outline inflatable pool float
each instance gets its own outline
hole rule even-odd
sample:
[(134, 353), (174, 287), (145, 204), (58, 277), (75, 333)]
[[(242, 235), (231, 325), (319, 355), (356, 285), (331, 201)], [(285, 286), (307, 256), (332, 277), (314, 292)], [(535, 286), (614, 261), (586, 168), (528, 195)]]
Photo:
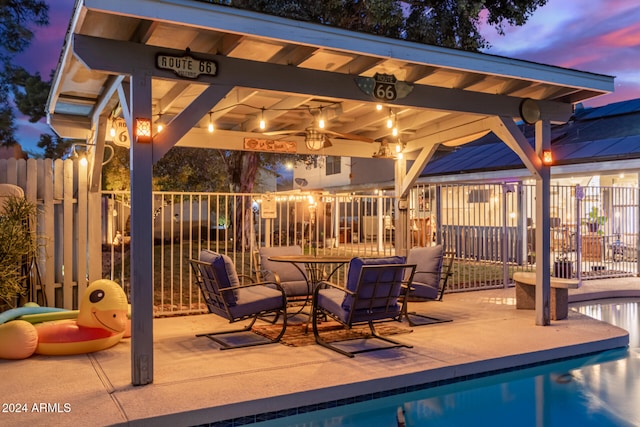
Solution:
[[(93, 282), (85, 291), (79, 305), (79, 310), (73, 314), (71, 310), (49, 309), (43, 312), (37, 309), (46, 309), (46, 307), (22, 307), (8, 314), (2, 313), (6, 323), (0, 324), (0, 358), (11, 359), (23, 359), (30, 356), (34, 353), (46, 355), (67, 355), (87, 353), (103, 350), (117, 344), (127, 331), (129, 306), (124, 292), (118, 284), (112, 281), (103, 279)], [(34, 319), (48, 319), (38, 323)], [(58, 317), (64, 320), (49, 320)], [(74, 315), (75, 319), (65, 318)]]

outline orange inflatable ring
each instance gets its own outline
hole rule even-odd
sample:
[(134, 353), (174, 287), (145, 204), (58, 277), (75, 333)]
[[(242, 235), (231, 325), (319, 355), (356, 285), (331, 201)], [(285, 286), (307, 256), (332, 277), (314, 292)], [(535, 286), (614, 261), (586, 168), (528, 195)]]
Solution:
[[(128, 314), (129, 308), (126, 295), (121, 287), (113, 281), (102, 279), (94, 282), (87, 287), (80, 301), (76, 319), (53, 320), (33, 324), (24, 320), (13, 320), (0, 324), (0, 358), (9, 359), (24, 359), (35, 353), (45, 355), (70, 355), (94, 352), (112, 347), (123, 338), (129, 326)], [(15, 314), (31, 311), (35, 308), (29, 307), (4, 316), (9, 319)], [(59, 313), (49, 313), (44, 316), (59, 316)], [(35, 314), (40, 321), (44, 318), (42, 314)], [(68, 316), (65, 311), (62, 316)]]
[(112, 347), (120, 341), (124, 335), (124, 331), (116, 333), (102, 328), (96, 328), (79, 326), (75, 320), (61, 320), (41, 323), (34, 325), (37, 331), (38, 343), (35, 353), (45, 355), (68, 355), (90, 353)]

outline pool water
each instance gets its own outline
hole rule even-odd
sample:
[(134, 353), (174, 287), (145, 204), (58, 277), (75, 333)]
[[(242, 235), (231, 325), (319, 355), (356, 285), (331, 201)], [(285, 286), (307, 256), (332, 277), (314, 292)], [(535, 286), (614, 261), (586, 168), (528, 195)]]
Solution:
[(609, 351), (590, 356), (480, 378), (439, 387), (287, 417), (256, 424), (256, 426), (325, 427), (368, 427), (463, 426), (480, 425), (503, 426), (636, 426), (640, 425), (640, 300), (602, 300), (570, 305), (572, 309), (629, 330), (630, 348)]

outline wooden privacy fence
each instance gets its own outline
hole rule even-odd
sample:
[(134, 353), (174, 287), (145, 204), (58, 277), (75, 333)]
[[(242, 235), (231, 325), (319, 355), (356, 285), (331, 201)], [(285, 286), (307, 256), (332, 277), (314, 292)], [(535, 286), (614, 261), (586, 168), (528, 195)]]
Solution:
[[(88, 218), (97, 218), (100, 213), (100, 193), (90, 193), (88, 186), (88, 168), (86, 163), (76, 158), (64, 160), (40, 159), (0, 159), (0, 183), (12, 184), (21, 187), (24, 191), (26, 199), (37, 205), (37, 220), (34, 226), (38, 237), (37, 270), (31, 272), (38, 275), (40, 286), (37, 292), (44, 292), (48, 304), (69, 309), (77, 308), (78, 293), (85, 289), (89, 281), (101, 278), (100, 221), (90, 222)], [(34, 300), (43, 301), (41, 294), (30, 297)], [(93, 264), (89, 265), (89, 259), (93, 260)]]

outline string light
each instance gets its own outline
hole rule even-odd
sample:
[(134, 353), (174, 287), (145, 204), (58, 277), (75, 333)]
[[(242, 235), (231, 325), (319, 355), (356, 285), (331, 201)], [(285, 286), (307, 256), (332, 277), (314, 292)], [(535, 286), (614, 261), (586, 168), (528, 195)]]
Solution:
[(325, 123), (324, 116), (322, 112), (322, 106), (320, 109), (318, 125), (320, 129), (324, 129), (325, 127)]
[(209, 118), (208, 129), (209, 133), (212, 133), (214, 131), (214, 127), (212, 119), (212, 112), (209, 112)]
[(266, 127), (266, 125), (264, 117), (264, 110), (265, 112), (264, 106), (261, 111), (261, 116), (259, 126), (261, 130), (264, 130)]
[(110, 129), (110, 135), (113, 139), (116, 135), (116, 130), (114, 126), (112, 125)]

